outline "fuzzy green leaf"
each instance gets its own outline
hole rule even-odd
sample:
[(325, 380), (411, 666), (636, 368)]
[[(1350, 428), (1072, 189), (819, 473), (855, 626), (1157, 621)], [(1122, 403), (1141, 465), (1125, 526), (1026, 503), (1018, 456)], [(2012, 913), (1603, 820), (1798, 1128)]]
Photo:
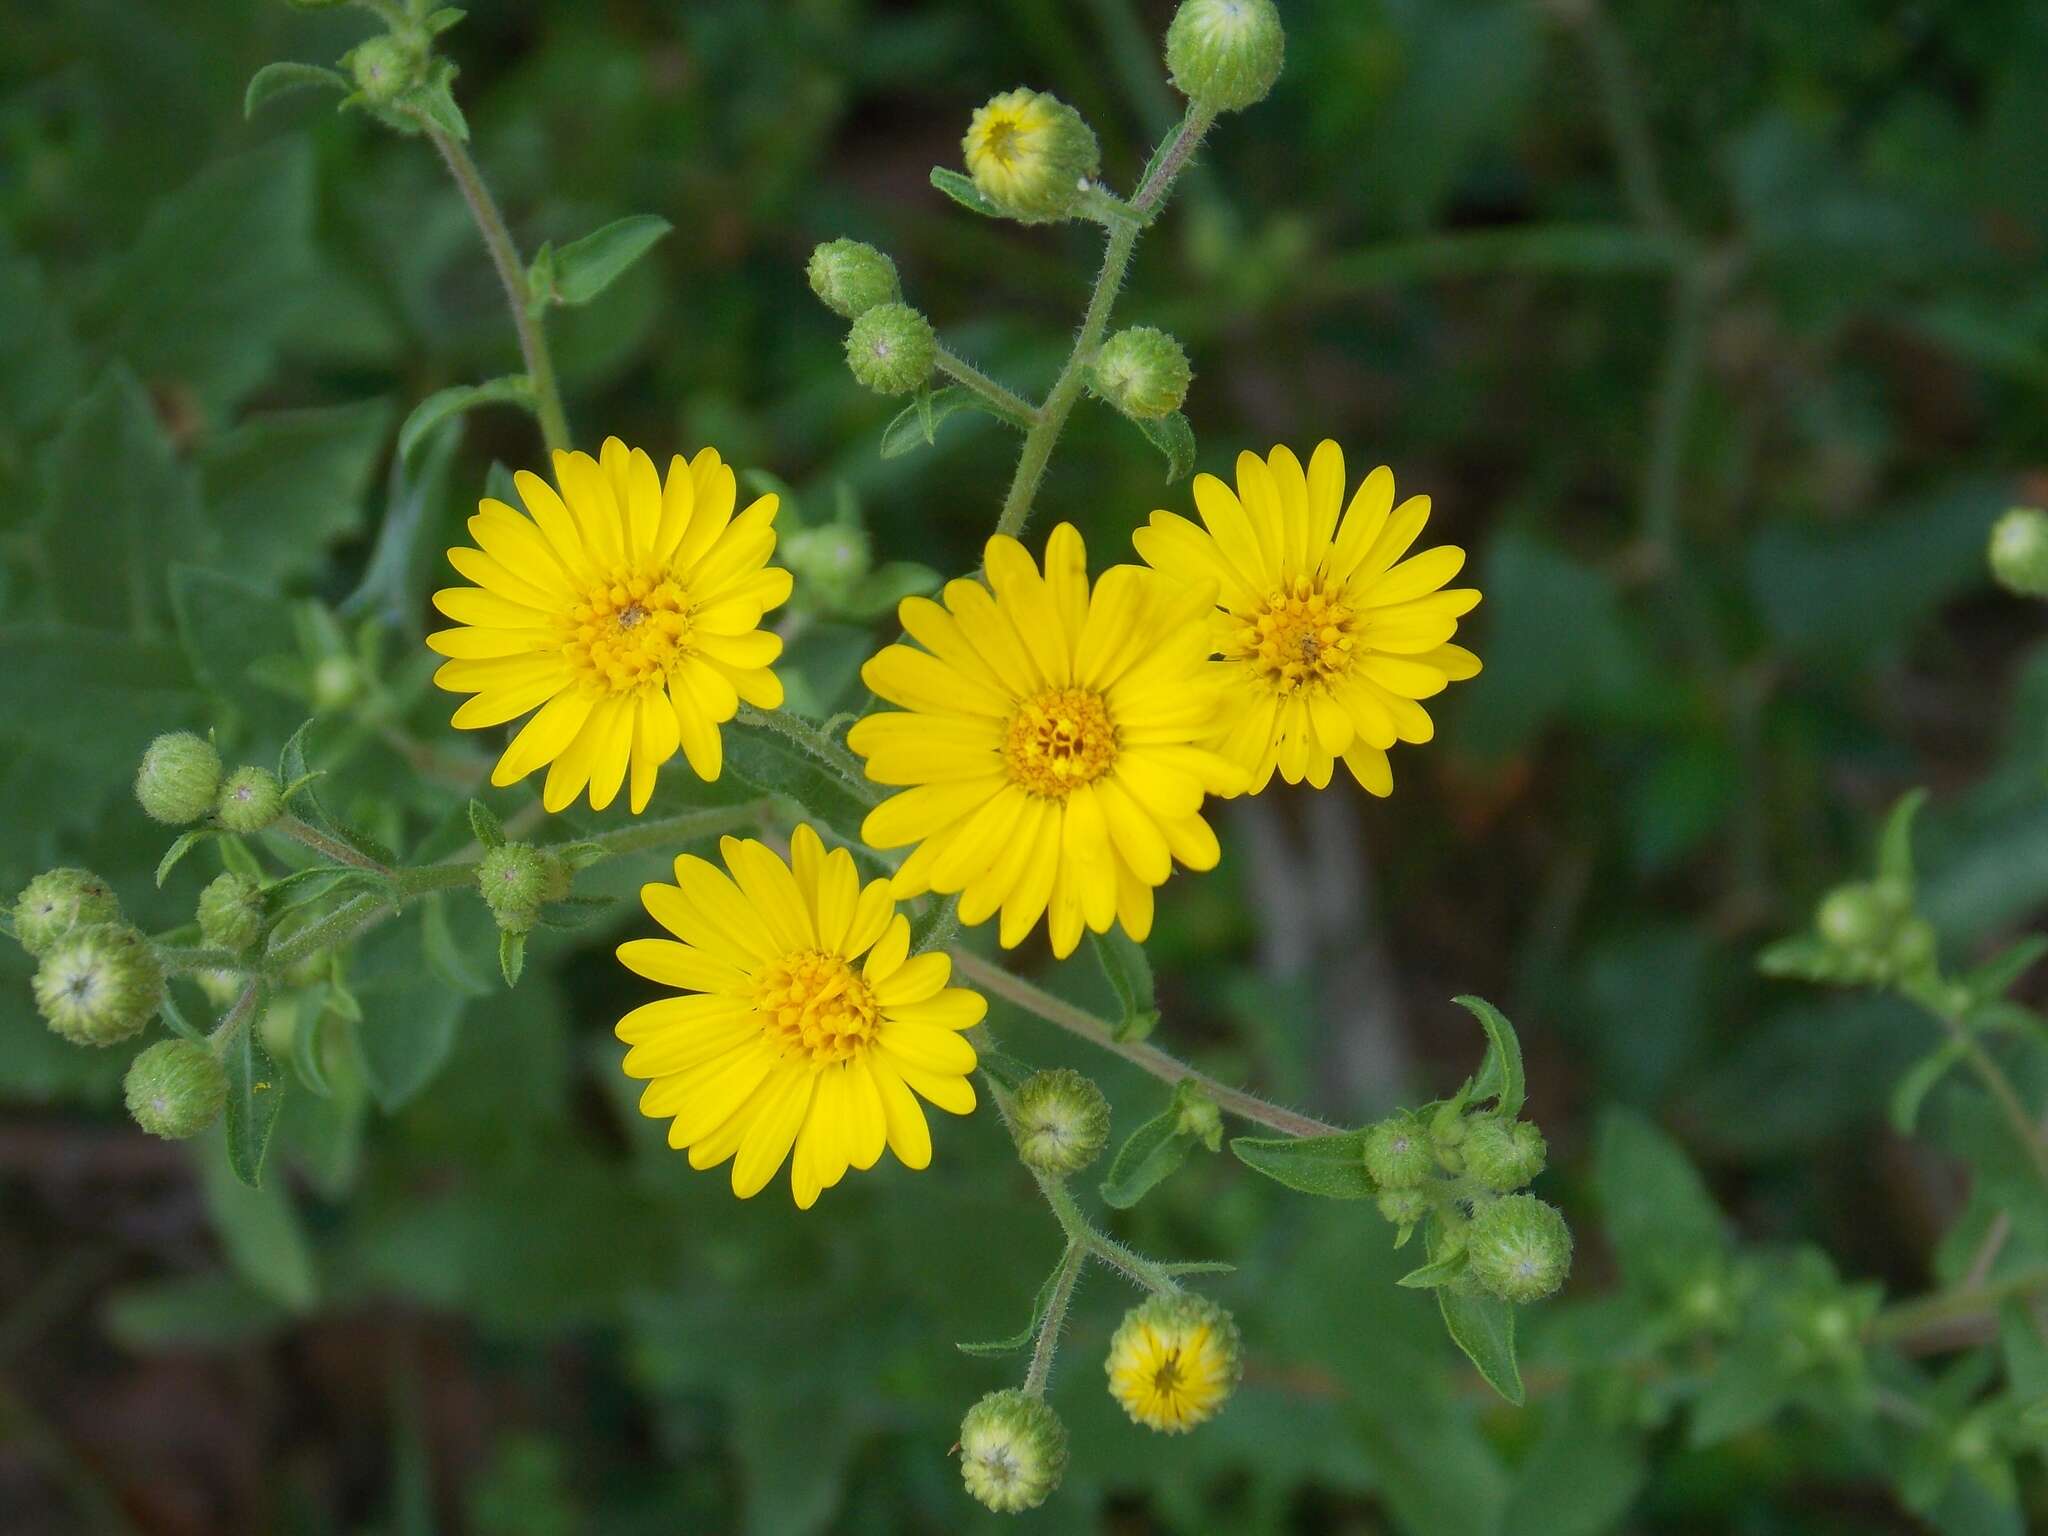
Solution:
[(223, 1058), (230, 1082), (225, 1114), (227, 1162), (237, 1178), (250, 1187), (260, 1186), (265, 1158), (284, 1096), (285, 1081), (261, 1039), (259, 1025), (265, 998), (259, 994), (253, 1015), (238, 1032)]
[(934, 167), (929, 174), (931, 184), (962, 207), (982, 216), (992, 218), (1005, 218), (1003, 211), (981, 193), (969, 177), (944, 167)]
[[(318, 1290), (311, 1250), (282, 1180), (259, 1187), (238, 1177), (238, 1172), (208, 1144), (196, 1149), (202, 1190), (212, 1223), (236, 1272), (255, 1290), (295, 1312), (309, 1311), (316, 1300)], [(254, 1034), (254, 1020), (244, 1034)]]
[(1118, 1003), (1122, 1014), (1113, 1031), (1118, 1041), (1141, 1041), (1153, 1031), (1161, 1015), (1156, 1002), (1154, 974), (1142, 945), (1131, 939), (1120, 927), (1113, 927), (1107, 934), (1090, 934), (1092, 948)]
[(504, 376), (473, 385), (457, 385), (438, 390), (422, 399), (407, 416), (398, 433), (398, 453), (406, 457), (442, 423), (462, 413), (481, 406), (496, 404), (513, 404), (532, 411), (535, 397), (530, 377), (524, 373)]
[(1181, 1166), (1194, 1140), (1179, 1130), (1180, 1108), (1175, 1104), (1160, 1115), (1138, 1127), (1120, 1147), (1100, 1187), (1101, 1199), (1114, 1209), (1129, 1209)]
[(506, 841), (503, 825), (495, 813), (479, 800), (471, 799), (467, 808), (468, 820), (477, 842), (488, 850), (501, 847)]
[(1060, 1274), (1067, 1261), (1064, 1254), (1043, 1282), (1035, 1298), (1029, 1320), (1025, 1328), (1015, 1335), (999, 1340), (957, 1343), (956, 1348), (964, 1354), (980, 1358), (997, 1358), (1020, 1352), (1031, 1347), (1038, 1335)]
[(1230, 1143), (1232, 1152), (1249, 1167), (1290, 1188), (1307, 1194), (1334, 1199), (1366, 1199), (1379, 1193), (1363, 1162), (1363, 1129), (1330, 1135), (1305, 1138), (1234, 1138)]
[(218, 835), (216, 829), (201, 827), (188, 830), (180, 834), (163, 856), (156, 867), (155, 885), (161, 889), (172, 870), (189, 852), (201, 842)]
[(1899, 1078), (1892, 1091), (1888, 1113), (1891, 1124), (1902, 1135), (1913, 1135), (1925, 1098), (1939, 1082), (1964, 1056), (1963, 1048), (1954, 1041), (1943, 1043), (1917, 1061)]
[(337, 71), (324, 67), (280, 60), (263, 66), (251, 78), (245, 90), (244, 103), (244, 118), (252, 117), (258, 108), (278, 97), (309, 88), (320, 88), (346, 91), (350, 89), (349, 81)]
[(507, 932), (500, 932), (499, 943), (499, 963), (505, 984), (508, 989), (515, 987), (523, 971), (526, 940), (526, 934)]
[(1901, 797), (1888, 815), (1880, 836), (1878, 866), (1878, 873), (1881, 878), (1899, 881), (1910, 888), (1915, 877), (1912, 841), (1914, 824), (1929, 795), (1925, 788), (1916, 788)]
[(1514, 1308), (1492, 1297), (1469, 1296), (1441, 1286), (1436, 1292), (1443, 1319), (1451, 1337), (1496, 1392), (1511, 1404), (1522, 1405), (1525, 1396), (1516, 1356)]
[(1468, 1266), (1468, 1253), (1461, 1248), (1411, 1271), (1397, 1280), (1398, 1285), (1409, 1288), (1435, 1288), (1447, 1285), (1464, 1274)]
[(573, 306), (587, 303), (599, 295), (672, 230), (672, 225), (662, 217), (642, 214), (619, 219), (578, 240), (553, 250), (549, 292), (556, 303)]
[(1483, 1025), (1489, 1040), (1489, 1050), (1474, 1081), (1473, 1098), (1497, 1098), (1499, 1115), (1509, 1120), (1518, 1117), (1525, 1102), (1525, 1078), (1520, 1046), (1512, 1025), (1493, 1005), (1475, 996), (1461, 995), (1452, 1000), (1466, 1009)]
[(1196, 441), (1190, 424), (1180, 412), (1176, 411), (1160, 418), (1133, 422), (1148, 440), (1167, 460), (1167, 483), (1177, 482), (1192, 472), (1196, 455)]
[(961, 410), (975, 408), (979, 398), (962, 386), (946, 386), (934, 391), (920, 392), (919, 397), (897, 414), (883, 431), (880, 446), (880, 456), (885, 459), (895, 458), (932, 444), (936, 427)]

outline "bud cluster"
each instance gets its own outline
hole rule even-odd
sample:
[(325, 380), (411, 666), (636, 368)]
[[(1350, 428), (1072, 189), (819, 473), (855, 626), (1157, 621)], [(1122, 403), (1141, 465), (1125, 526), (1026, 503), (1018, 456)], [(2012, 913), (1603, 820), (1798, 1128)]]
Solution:
[(283, 789), (275, 775), (260, 767), (245, 766), (225, 775), (219, 754), (210, 741), (188, 731), (158, 735), (144, 752), (135, 781), (136, 798), (147, 815), (167, 825), (187, 825), (209, 818), (229, 832), (252, 833), (271, 825), (284, 811)]
[(1841, 982), (1878, 983), (1924, 975), (1936, 960), (1936, 936), (1930, 923), (1915, 913), (1911, 887), (1902, 880), (1882, 878), (1873, 881), (1847, 883), (1828, 892), (1816, 907), (1814, 925)]
[(557, 855), (523, 842), (506, 842), (487, 851), (477, 865), (477, 888), (503, 932), (517, 934), (529, 932), (537, 923), (543, 904), (568, 896), (571, 878), (569, 868)]

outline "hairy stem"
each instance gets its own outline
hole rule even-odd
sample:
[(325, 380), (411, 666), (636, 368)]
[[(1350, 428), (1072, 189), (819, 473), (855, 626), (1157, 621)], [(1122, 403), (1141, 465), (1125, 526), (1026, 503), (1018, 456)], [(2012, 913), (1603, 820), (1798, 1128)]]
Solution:
[(396, 872), (379, 861), (361, 853), (346, 843), (323, 832), (289, 812), (279, 816), (269, 829), (300, 843), (334, 863), (370, 872), (387, 879), (396, 878)]
[(1075, 1286), (1088, 1254), (1086, 1245), (1071, 1238), (1057, 1271), (1023, 1386), (1025, 1393), (1042, 1398), (1047, 1387), (1058, 1340)]
[(503, 287), (535, 399), (536, 413), (546, 447), (551, 452), (568, 450), (573, 444), (543, 325), (530, 311), (525, 267), (502, 214), (465, 145), (421, 119), (422, 130), (442, 157), (473, 216)]
[(1112, 1025), (965, 949), (955, 947), (951, 952), (959, 974), (975, 985), (1130, 1062), (1170, 1085), (1184, 1080), (1196, 1083), (1224, 1110), (1285, 1135), (1305, 1138), (1338, 1133), (1344, 1128), (1287, 1109), (1240, 1089), (1229, 1087), (1148, 1042), (1119, 1040)]
[(1063, 1180), (1034, 1172), (1034, 1177), (1071, 1243), (1080, 1246), (1089, 1254), (1142, 1288), (1160, 1294), (1177, 1294), (1182, 1288), (1164, 1266), (1148, 1259), (1103, 1233), (1086, 1217)]
[(1971, 1029), (1945, 1010), (1936, 1015), (1969, 1067), (1988, 1091), (2015, 1137), (2028, 1154), (2035, 1173), (2044, 1188), (2048, 1188), (2048, 1140), (2044, 1140), (2040, 1127), (2021, 1099), (2009, 1076), (1984, 1047)]
[(838, 739), (786, 710), (763, 711), (743, 704), (737, 718), (740, 724), (771, 731), (782, 736), (833, 770), (864, 804), (873, 805), (881, 798), (880, 789), (867, 779), (864, 766)]
[(1021, 429), (1030, 430), (1039, 420), (1038, 407), (1001, 384), (949, 349), (941, 345), (937, 354), (937, 366), (940, 371), (982, 397), (998, 416)]

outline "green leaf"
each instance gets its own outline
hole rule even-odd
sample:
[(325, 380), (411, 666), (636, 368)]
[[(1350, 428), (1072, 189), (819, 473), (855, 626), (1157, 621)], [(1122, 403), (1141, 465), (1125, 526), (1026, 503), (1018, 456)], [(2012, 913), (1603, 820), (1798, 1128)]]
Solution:
[(278, 97), (309, 88), (322, 88), (349, 91), (351, 82), (337, 71), (323, 67), (288, 61), (267, 63), (252, 76), (246, 88), (243, 105), (245, 118), (253, 117), (258, 108)]
[(264, 1163), (284, 1095), (285, 1081), (261, 1040), (260, 1024), (267, 997), (259, 994), (253, 1014), (229, 1046), (223, 1059), (230, 1083), (225, 1116), (225, 1138), (228, 1166), (243, 1183), (254, 1188), (261, 1184)]
[(2033, 934), (2016, 941), (1963, 977), (1962, 984), (1980, 1005), (2003, 997), (2048, 951), (2048, 934)]
[(1891, 1124), (1902, 1135), (1913, 1135), (1925, 1097), (1964, 1055), (1963, 1046), (1948, 1040), (1918, 1060), (1898, 1080), (1891, 1095), (1888, 1113)]
[(1811, 935), (1795, 935), (1771, 943), (1758, 953), (1755, 963), (1759, 973), (1768, 977), (1831, 984), (1846, 980), (1847, 973), (1842, 952)]
[(1003, 211), (981, 193), (970, 178), (958, 172), (942, 167), (934, 167), (929, 174), (931, 184), (962, 207), (982, 216), (992, 218), (1006, 217)]
[(161, 889), (170, 873), (189, 851), (203, 841), (218, 835), (215, 829), (201, 827), (185, 831), (179, 835), (157, 864), (155, 875), (155, 885)]
[(1901, 797), (1887, 816), (1880, 836), (1878, 866), (1879, 878), (1894, 880), (1910, 888), (1915, 877), (1912, 843), (1914, 823), (1928, 796), (1926, 788), (1916, 788)]
[(174, 565), (169, 572), (170, 597), (180, 640), (196, 676), (213, 698), (232, 707), (273, 740), (304, 714), (305, 703), (285, 700), (255, 684), (265, 661), (295, 652), (297, 642), (289, 604), (225, 574), (193, 566)]
[(470, 825), (477, 842), (486, 849), (496, 849), (503, 846), (506, 841), (503, 824), (493, 811), (479, 800), (472, 798), (468, 803), (467, 812)]
[(548, 291), (555, 302), (570, 306), (588, 303), (613, 283), (673, 228), (669, 221), (658, 216), (642, 214), (619, 219), (578, 240), (554, 250), (552, 258), (552, 281)]
[(436, 427), (460, 414), (481, 406), (496, 404), (514, 404), (531, 412), (535, 400), (531, 378), (523, 373), (499, 377), (479, 384), (453, 386), (436, 391), (419, 402), (407, 416), (399, 431), (397, 447), (400, 455), (409, 457)]
[(1193, 1144), (1193, 1139), (1179, 1130), (1180, 1109), (1177, 1103), (1133, 1132), (1119, 1149), (1100, 1187), (1101, 1198), (1112, 1208), (1122, 1210), (1135, 1206), (1146, 1194), (1180, 1167)]
[[(240, 1178), (216, 1143), (216, 1137), (196, 1149), (201, 1185), (211, 1220), (232, 1265), (254, 1290), (298, 1314), (312, 1309), (318, 1291), (311, 1252), (283, 1182), (276, 1179), (261, 1187)], [(244, 1034), (255, 1034), (256, 1020), (252, 1019)]]
[(1103, 934), (1090, 933), (1091, 947), (1117, 1000), (1121, 1016), (1114, 1029), (1114, 1038), (1120, 1041), (1141, 1041), (1153, 1031), (1159, 1020), (1153, 973), (1144, 949), (1118, 926)]
[(516, 986), (523, 971), (526, 934), (501, 931), (499, 941), (499, 962), (505, 985), (508, 989)]
[(1027, 1326), (1020, 1332), (1004, 1339), (990, 1341), (957, 1343), (956, 1348), (964, 1354), (980, 1358), (997, 1358), (1020, 1352), (1031, 1347), (1037, 1338), (1061, 1272), (1068, 1260), (1064, 1253), (1038, 1289)]
[(466, 142), (470, 137), (467, 122), (452, 94), (453, 66), (443, 59), (438, 65), (436, 78), (403, 94), (394, 101), (391, 112), (378, 115), (397, 118), (401, 124), (416, 127), (406, 121), (410, 116), (423, 119), (434, 128), (460, 142)]
[(467, 996), (441, 976), (427, 955), (422, 924), (392, 921), (372, 930), (357, 944), (349, 977), (364, 1016), (353, 1034), (363, 1077), (377, 1103), (389, 1114), (406, 1104), (434, 1079), (451, 1055)]
[(1466, 1009), (1481, 1023), (1488, 1036), (1489, 1050), (1474, 1081), (1473, 1095), (1475, 1099), (1496, 1098), (1499, 1115), (1506, 1119), (1518, 1118), (1525, 1102), (1524, 1068), (1518, 1039), (1512, 1025), (1493, 1005), (1475, 996), (1461, 995), (1452, 1000)]
[(377, 840), (343, 823), (329, 813), (312, 788), (312, 781), (319, 777), (319, 772), (310, 769), (307, 760), (307, 741), (309, 734), (322, 722), (316, 717), (304, 721), (293, 733), (280, 753), (277, 775), (282, 784), (303, 786), (294, 797), (296, 814), (315, 827), (342, 842), (364, 858), (385, 866), (395, 866), (398, 862), (396, 852)]
[(205, 504), (215, 525), (234, 534), (230, 567), (238, 580), (260, 587), (317, 572), (333, 544), (359, 537), (365, 529), (364, 500), (384, 448), (391, 413), (385, 401), (373, 399), (340, 406), (270, 413), (254, 417), (209, 443), (199, 460)]
[(1133, 422), (1167, 461), (1167, 483), (1177, 482), (1192, 472), (1196, 455), (1196, 441), (1190, 424), (1180, 412), (1175, 411), (1164, 417)]
[(26, 258), (0, 259), (0, 443), (11, 437), (22, 446), (37, 440), (83, 390), (87, 363), (65, 310), (49, 290), (40, 268)]
[(1595, 1172), (1610, 1236), (1628, 1289), (1666, 1299), (1678, 1295), (1704, 1272), (1717, 1267), (1728, 1250), (1728, 1237), (1720, 1211), (1683, 1151), (1639, 1113), (1612, 1107), (1603, 1116), (1598, 1130)]
[(1524, 1390), (1516, 1358), (1514, 1309), (1508, 1304), (1490, 1297), (1464, 1295), (1447, 1288), (1438, 1288), (1435, 1294), (1449, 1335), (1499, 1395), (1517, 1407), (1524, 1402)]
[(934, 391), (920, 392), (919, 398), (899, 412), (882, 432), (879, 455), (885, 459), (896, 458), (933, 443), (935, 427), (960, 410), (971, 408), (976, 403), (972, 392), (961, 386), (947, 386)]
[[(393, 631), (418, 637), (423, 631), (421, 620), (427, 596), (461, 520), (451, 514), (448, 480), (461, 434), (451, 428), (426, 434), (415, 464), (403, 453), (394, 455), (387, 479), (385, 514), (359, 586), (340, 606), (347, 617), (375, 611)], [(499, 474), (486, 477), (485, 494), (518, 505), (508, 476), (502, 485), (494, 483), (502, 474), (502, 466), (491, 466)]]
[(1428, 1289), (1445, 1286), (1462, 1277), (1467, 1270), (1469, 1261), (1467, 1251), (1461, 1248), (1454, 1252), (1425, 1264), (1400, 1277), (1395, 1283), (1403, 1287)]
[(434, 973), (458, 992), (468, 996), (479, 997), (495, 993), (496, 987), (473, 967), (462, 945), (458, 943), (451, 926), (446, 893), (434, 893), (421, 904), (421, 917), (423, 950)]
[(1379, 1193), (1363, 1163), (1364, 1129), (1307, 1138), (1233, 1138), (1229, 1144), (1234, 1155), (1249, 1167), (1290, 1188), (1307, 1194), (1334, 1199), (1366, 1199)]
[(772, 728), (733, 723), (722, 728), (725, 765), (739, 780), (763, 792), (793, 799), (811, 815), (851, 840), (858, 840), (859, 829), (871, 802), (861, 797), (839, 770)]

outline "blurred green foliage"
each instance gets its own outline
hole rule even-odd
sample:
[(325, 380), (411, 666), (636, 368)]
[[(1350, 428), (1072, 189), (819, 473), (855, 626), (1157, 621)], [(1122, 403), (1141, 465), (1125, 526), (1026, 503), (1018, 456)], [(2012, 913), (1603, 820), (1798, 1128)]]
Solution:
[[(1485, 673), (1461, 688), (1437, 740), (1397, 752), (1394, 801), (1240, 805), (1226, 816), (1223, 870), (1174, 882), (1152, 948), (1160, 1035), (1210, 1069), (1355, 1124), (1396, 1099), (1447, 1091), (1470, 1068), (1469, 1023), (1440, 999), (1482, 991), (1518, 1022), (1580, 1270), (1537, 1325), (1520, 1414), (1489, 1400), (1365, 1206), (1322, 1206), (1200, 1151), (1117, 1230), (1165, 1257), (1222, 1253), (1253, 1363), (1246, 1388), (1194, 1441), (1148, 1438), (1124, 1424), (1092, 1366), (1125, 1304), (1099, 1275), (1080, 1294), (1061, 1366), (1075, 1462), (1050, 1529), (1172, 1532), (2020, 1531), (2048, 1515), (2038, 1457), (2015, 1491), (1956, 1448), (1993, 1348), (1955, 1356), (1909, 1453), (1896, 1427), (1843, 1429), (1827, 1360), (1784, 1365), (1810, 1325), (1968, 1272), (1990, 1225), (1999, 1273), (2048, 1261), (2048, 1207), (1981, 1101), (1953, 1079), (1927, 1101), (1931, 1148), (1887, 1129), (1892, 1086), (1927, 1046), (1929, 1025), (1888, 998), (1822, 996), (1754, 974), (1752, 957), (1831, 885), (1902, 788), (1934, 784), (1920, 839), (1922, 906), (1956, 959), (1983, 954), (2048, 908), (2048, 666), (2039, 611), (1995, 594), (1982, 574), (1993, 516), (2048, 487), (2048, 165), (2037, 83), (2048, 72), (2048, 14), (2026, 0), (1701, 6), (1301, 0), (1285, 7), (1290, 66), (1272, 100), (1231, 121), (1147, 241), (1119, 314), (1176, 333), (1192, 357), (1199, 463), (1337, 438), (1355, 470), (1389, 462), (1475, 557)], [(608, 946), (631, 922), (537, 938), (519, 989), (451, 965), (435, 923), (481, 921), (472, 903), (368, 940), (352, 973), (353, 1051), (293, 1032), (323, 1028), (317, 1008), (266, 1019), (266, 1044), (324, 1066), (329, 1094), (295, 1091), (274, 1156), (289, 1175), (253, 1192), (222, 1176), (219, 1150), (143, 1144), (117, 1106), (123, 1056), (60, 1044), (28, 1008), (24, 958), (0, 944), (0, 1501), (28, 1511), (21, 1529), (800, 1533), (979, 1529), (942, 1454), (965, 1407), (1005, 1369), (951, 1350), (1022, 1320), (1057, 1238), (992, 1115), (945, 1127), (934, 1169), (876, 1174), (806, 1216), (693, 1173), (634, 1112), (609, 1023), (635, 999)], [(336, 812), (430, 857), (460, 822), (479, 761), (427, 689), (425, 596), (492, 463), (538, 454), (516, 409), (481, 409), (395, 452), (397, 424), (419, 399), (517, 366), (495, 281), (463, 208), (427, 149), (304, 92), (244, 123), (241, 92), (274, 59), (330, 62), (366, 33), (350, 11), (0, 0), (0, 891), (56, 862), (108, 876), (137, 922), (174, 928), (219, 865), (203, 849), (156, 887), (163, 837), (133, 810), (128, 781), (157, 732), (216, 723), (232, 760), (267, 761), (317, 703), (313, 756), (350, 798)], [(969, 109), (1019, 80), (1057, 90), (1093, 122), (1126, 186), (1175, 107), (1152, 54), (1167, 8), (1118, 1), (479, 6), (449, 42), (475, 148), (526, 249), (652, 212), (675, 231), (589, 306), (555, 313), (565, 389), (582, 432), (730, 459), (792, 491), (785, 530), (859, 513), (879, 555), (957, 571), (992, 523), (1015, 441), (972, 411), (931, 447), (884, 459), (891, 406), (854, 387), (803, 259), (824, 238), (883, 245), (907, 290), (962, 353), (1032, 394), (1062, 357), (1095, 248), (1086, 229), (1019, 232), (961, 216), (925, 179), (952, 162)], [(1154, 506), (1187, 506), (1128, 423), (1085, 409), (1039, 505), (1080, 525), (1098, 564)], [(815, 615), (792, 649), (804, 709), (843, 703), (885, 620)], [(1709, 1380), (1639, 1379), (1672, 1307), (1732, 1308)], [(2014, 1394), (2048, 1395), (2048, 1355), (2022, 1306), (1997, 1345)], [(1103, 1073), (1123, 1134), (1165, 1107), (1151, 1082)], [(354, 656), (367, 693), (323, 700), (322, 659)], [(1067, 1060), (1049, 1031), (998, 1018), (1011, 1047)], [(661, 860), (619, 861), (592, 883), (628, 895)]]

